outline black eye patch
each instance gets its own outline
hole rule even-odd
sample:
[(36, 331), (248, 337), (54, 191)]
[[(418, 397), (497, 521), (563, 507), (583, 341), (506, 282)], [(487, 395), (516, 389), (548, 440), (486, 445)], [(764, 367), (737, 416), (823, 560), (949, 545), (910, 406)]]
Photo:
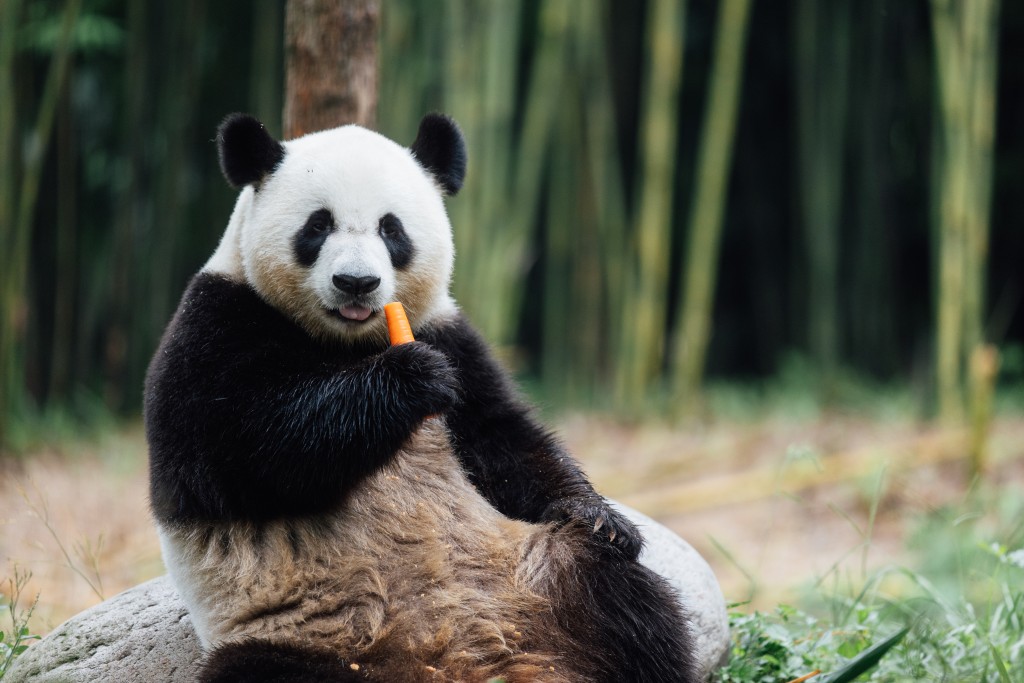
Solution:
[(380, 218), (378, 231), (388, 250), (393, 267), (399, 270), (407, 266), (411, 261), (416, 252), (413, 245), (400, 220), (393, 213), (389, 213)]
[(334, 229), (334, 217), (328, 209), (320, 209), (310, 214), (303, 228), (293, 238), (293, 248), (297, 262), (305, 267), (310, 267), (316, 262), (319, 253), (325, 240)]

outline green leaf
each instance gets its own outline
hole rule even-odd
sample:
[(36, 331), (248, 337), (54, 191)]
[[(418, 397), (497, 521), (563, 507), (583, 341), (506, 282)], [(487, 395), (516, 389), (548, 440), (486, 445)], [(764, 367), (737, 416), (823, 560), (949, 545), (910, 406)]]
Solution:
[(883, 641), (867, 649), (858, 657), (842, 668), (824, 677), (817, 683), (849, 683), (865, 672), (877, 665), (880, 660), (888, 651), (902, 640), (909, 631), (909, 628), (904, 628)]
[(994, 661), (1002, 683), (1012, 683), (1007, 670), (1001, 656), (995, 647), (990, 642), (989, 645), (993, 661)]

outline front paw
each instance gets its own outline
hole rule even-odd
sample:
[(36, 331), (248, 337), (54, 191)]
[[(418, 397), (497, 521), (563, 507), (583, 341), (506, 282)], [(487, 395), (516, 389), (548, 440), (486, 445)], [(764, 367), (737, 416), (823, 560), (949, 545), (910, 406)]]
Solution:
[(585, 499), (561, 499), (551, 502), (541, 517), (543, 521), (559, 523), (577, 522), (589, 529), (597, 542), (609, 544), (628, 558), (634, 560), (639, 556), (644, 541), (639, 530), (626, 516), (612, 508), (601, 498), (593, 500)]
[(442, 414), (459, 402), (459, 382), (455, 370), (444, 354), (421, 341), (389, 347), (380, 357), (380, 361), (388, 367), (395, 381), (394, 389), (404, 398), (401, 402), (414, 419), (418, 420), (433, 415)]

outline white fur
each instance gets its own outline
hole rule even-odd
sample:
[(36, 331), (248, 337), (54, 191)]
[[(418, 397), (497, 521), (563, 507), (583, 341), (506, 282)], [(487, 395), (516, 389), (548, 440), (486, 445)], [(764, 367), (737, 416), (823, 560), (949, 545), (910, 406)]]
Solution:
[[(285, 155), (279, 166), (255, 190), (250, 185), (241, 192), (220, 245), (203, 269), (250, 283), (269, 304), (290, 314), (313, 335), (349, 337), (383, 332), (382, 307), (391, 300), (403, 301), (415, 329), (427, 321), (450, 316), (456, 307), (448, 292), (454, 256), (451, 227), (437, 183), (416, 161), (409, 150), (376, 133), (357, 126), (344, 126), (284, 142)], [(366, 300), (376, 315), (368, 324), (358, 325), (325, 315), (325, 310), (346, 305), (343, 297), (332, 284), (333, 274), (378, 276), (382, 283)], [(326, 207), (336, 219), (336, 230), (329, 235), (312, 267), (304, 268), (295, 261), (293, 239), (312, 213)], [(408, 267), (398, 272), (392, 267), (388, 251), (378, 232), (380, 218), (389, 213), (397, 215), (414, 246), (416, 254)]]

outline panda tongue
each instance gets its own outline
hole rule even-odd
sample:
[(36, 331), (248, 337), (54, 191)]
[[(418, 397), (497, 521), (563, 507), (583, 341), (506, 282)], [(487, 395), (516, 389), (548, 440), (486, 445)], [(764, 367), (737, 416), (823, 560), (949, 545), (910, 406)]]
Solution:
[(364, 321), (369, 317), (372, 311), (369, 308), (361, 306), (347, 306), (339, 309), (341, 316), (347, 319), (357, 321)]

